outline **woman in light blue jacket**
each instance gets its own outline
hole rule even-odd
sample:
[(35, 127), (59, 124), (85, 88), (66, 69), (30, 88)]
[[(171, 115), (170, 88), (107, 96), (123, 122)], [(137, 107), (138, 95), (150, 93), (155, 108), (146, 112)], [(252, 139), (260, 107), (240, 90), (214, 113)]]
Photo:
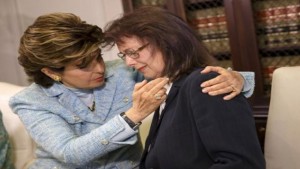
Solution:
[[(78, 169), (82, 168), (93, 169), (124, 169), (137, 168), (141, 156), (142, 148), (138, 135), (138, 127), (141, 121), (154, 111), (166, 99), (166, 91), (163, 86), (168, 83), (168, 78), (160, 78), (149, 82), (143, 81), (143, 77), (135, 71), (125, 66), (121, 60), (107, 62), (104, 64), (99, 46), (103, 43), (103, 38), (102, 30), (96, 26), (88, 24), (75, 15), (67, 13), (54, 13), (41, 16), (27, 29), (21, 39), (19, 50), (19, 62), (33, 83), (28, 87), (11, 98), (10, 105), (13, 111), (17, 113), (31, 136), (37, 145), (36, 158), (29, 167), (33, 169)], [(240, 93), (242, 85), (233, 86)], [(232, 78), (231, 73), (224, 72)]]

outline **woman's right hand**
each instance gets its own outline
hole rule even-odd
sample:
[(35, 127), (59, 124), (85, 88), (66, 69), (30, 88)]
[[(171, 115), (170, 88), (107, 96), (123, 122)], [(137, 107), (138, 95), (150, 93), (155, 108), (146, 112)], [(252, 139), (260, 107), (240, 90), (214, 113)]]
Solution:
[(244, 84), (244, 79), (242, 75), (239, 72), (233, 71), (216, 66), (206, 66), (205, 69), (200, 72), (202, 73), (206, 73), (214, 71), (215, 72), (221, 74), (216, 77), (212, 79), (202, 83), (201, 86), (203, 88), (202, 92), (210, 94), (208, 95), (214, 96), (222, 94), (227, 94), (224, 98), (224, 100), (229, 100), (233, 98), (238, 95), (242, 91)]
[(153, 112), (159, 107), (162, 102), (164, 102), (167, 96), (166, 93), (166, 89), (163, 87), (169, 82), (169, 78), (158, 78), (148, 82), (145, 80), (135, 85), (133, 93), (133, 106), (125, 113), (127, 117), (131, 119), (133, 122), (137, 123), (141, 121)]

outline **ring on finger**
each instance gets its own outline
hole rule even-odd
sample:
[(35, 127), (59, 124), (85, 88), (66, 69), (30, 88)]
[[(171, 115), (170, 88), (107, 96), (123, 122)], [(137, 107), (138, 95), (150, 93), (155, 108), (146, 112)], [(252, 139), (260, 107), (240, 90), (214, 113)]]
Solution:
[(159, 100), (163, 97), (161, 95), (157, 93), (157, 94), (154, 95), (154, 96), (156, 100)]

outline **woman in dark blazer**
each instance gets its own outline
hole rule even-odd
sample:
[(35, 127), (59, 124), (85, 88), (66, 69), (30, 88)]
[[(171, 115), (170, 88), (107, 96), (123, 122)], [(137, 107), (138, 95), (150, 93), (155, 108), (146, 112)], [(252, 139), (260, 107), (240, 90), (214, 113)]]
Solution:
[[(125, 15), (111, 23), (106, 29), (106, 38), (108, 42), (116, 43), (120, 52), (118, 55), (125, 61), (128, 66), (132, 67), (142, 73), (146, 78), (153, 79), (160, 77), (168, 77), (171, 82), (166, 88), (168, 93), (167, 99), (155, 113), (141, 162), (140, 168), (153, 169), (235, 169), (261, 169), (265, 168), (265, 161), (258, 140), (256, 133), (254, 120), (251, 113), (251, 109), (245, 97), (240, 95), (229, 101), (225, 101), (221, 96), (212, 97), (198, 89), (200, 84), (205, 81), (216, 77), (218, 73), (199, 74), (203, 67), (211, 64), (213, 59), (188, 25), (179, 18), (163, 9), (154, 7), (144, 7), (130, 14)], [(160, 95), (155, 95), (156, 99), (160, 99)]]

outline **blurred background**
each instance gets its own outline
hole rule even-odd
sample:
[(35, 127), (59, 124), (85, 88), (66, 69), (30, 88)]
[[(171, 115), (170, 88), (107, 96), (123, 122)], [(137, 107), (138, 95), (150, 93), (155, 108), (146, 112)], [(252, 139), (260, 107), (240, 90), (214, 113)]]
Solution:
[[(102, 28), (111, 20), (123, 13), (122, 3), (121, 0), (46, 0), (0, 0), (0, 81), (7, 82), (19, 85), (28, 85), (25, 74), (23, 72), (17, 61), (19, 40), (26, 28), (40, 15), (55, 12), (71, 12), (81, 17), (81, 19), (87, 21), (88, 23), (97, 25)], [(116, 55), (116, 48), (113, 51), (105, 52), (103, 56), (105, 60), (109, 60), (117, 58)]]

